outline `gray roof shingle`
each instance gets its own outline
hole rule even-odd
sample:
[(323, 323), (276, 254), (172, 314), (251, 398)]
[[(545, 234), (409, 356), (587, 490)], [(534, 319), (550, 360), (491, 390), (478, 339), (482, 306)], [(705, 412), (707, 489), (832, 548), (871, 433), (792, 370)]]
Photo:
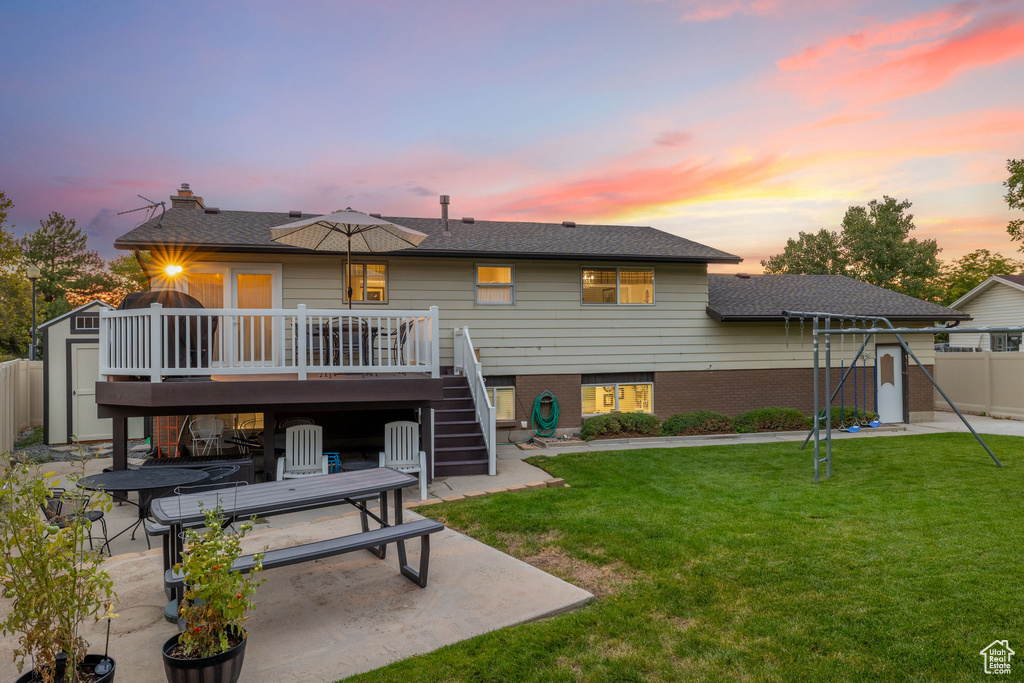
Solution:
[[(493, 221), (479, 221), (469, 224), (457, 219), (450, 220), (451, 236), (444, 236), (441, 218), (383, 217), (397, 224), (423, 232), (430, 236), (418, 247), (396, 252), (432, 256), (490, 256), (541, 258), (613, 258), (621, 260), (714, 263), (738, 263), (740, 257), (649, 227), (600, 225), (580, 225), (572, 227), (549, 223)], [(116, 240), (115, 247), (125, 249), (172, 247), (205, 248), (228, 251), (304, 251), (271, 241), (270, 228), (299, 220), (286, 213), (231, 211), (208, 213), (199, 209), (173, 208), (167, 211), (159, 228), (157, 219), (147, 221)], [(302, 214), (304, 219), (316, 214)]]
[(881, 316), (895, 320), (939, 321), (944, 320), (969, 320), (971, 316), (958, 311), (839, 275), (760, 275), (745, 277), (721, 274), (708, 274), (709, 301), (707, 311), (711, 317), (723, 321), (783, 320), (782, 310)]

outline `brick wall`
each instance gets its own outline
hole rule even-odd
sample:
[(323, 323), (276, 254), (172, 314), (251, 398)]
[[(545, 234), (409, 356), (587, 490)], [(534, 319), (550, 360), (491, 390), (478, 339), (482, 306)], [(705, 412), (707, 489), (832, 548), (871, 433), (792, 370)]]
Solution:
[(581, 374), (560, 374), (558, 375), (521, 375), (516, 377), (516, 421), (530, 421), (535, 398), (544, 391), (549, 391), (557, 397), (560, 410), (559, 428), (572, 428), (581, 426)]
[[(733, 416), (747, 410), (771, 406), (793, 407), (809, 415), (813, 409), (813, 369), (760, 369), (756, 370), (725, 370), (654, 373), (654, 406), (656, 415), (663, 420), (673, 414), (701, 410), (712, 410)], [(560, 402), (560, 428), (573, 428), (581, 426), (580, 375), (521, 375), (516, 378), (516, 421), (529, 421), (535, 397), (546, 389), (555, 394)], [(933, 388), (920, 369), (912, 365), (909, 370), (909, 409), (911, 413), (932, 411)], [(867, 404), (869, 411), (874, 409), (874, 394), (873, 377), (870, 370), (867, 379)], [(857, 383), (857, 406), (864, 406), (864, 383), (858, 366)], [(845, 406), (853, 407), (852, 375), (844, 389)], [(836, 387), (841, 376), (839, 368), (832, 368), (831, 386)], [(823, 402), (825, 372), (821, 370), (820, 375)], [(838, 406), (841, 400), (837, 397), (833, 405)]]

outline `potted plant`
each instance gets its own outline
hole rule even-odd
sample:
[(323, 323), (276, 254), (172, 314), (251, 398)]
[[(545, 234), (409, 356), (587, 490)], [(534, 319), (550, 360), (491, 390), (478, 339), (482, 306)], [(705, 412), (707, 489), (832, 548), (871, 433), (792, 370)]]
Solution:
[[(37, 681), (49, 683), (85, 680), (107, 683), (114, 681), (114, 661), (104, 655), (87, 655), (88, 644), (80, 634), (80, 626), (87, 619), (113, 618), (112, 606), (116, 596), (109, 575), (102, 567), (104, 556), (102, 547), (89, 548), (90, 522), (85, 512), (110, 511), (110, 497), (86, 497), (70, 496), (60, 499), (61, 515), (49, 518), (43, 514), (44, 508), (57, 509), (55, 497), (60, 495), (53, 472), (44, 474), (12, 460), (0, 471), (0, 586), (6, 599), (12, 601), (11, 610), (0, 624), (0, 633), (18, 635), (14, 657), (20, 674), (27, 660), (31, 660), (33, 668), (18, 679), (18, 683)], [(65, 478), (73, 483), (85, 473), (81, 473)]]
[(222, 508), (204, 510), (205, 529), (185, 529), (186, 549), (182, 560), (174, 568), (183, 575), (185, 587), (184, 596), (179, 605), (179, 624), (183, 630), (163, 644), (163, 658), (166, 678), (171, 683), (199, 680), (209, 683), (235, 683), (239, 677), (244, 658), (247, 633), (243, 627), (247, 612), (254, 608), (253, 598), (256, 587), (263, 582), (253, 577), (262, 569), (260, 554), (248, 577), (231, 568), (242, 552), (241, 541), (252, 529), (252, 522), (240, 524), (237, 533), (227, 533)]

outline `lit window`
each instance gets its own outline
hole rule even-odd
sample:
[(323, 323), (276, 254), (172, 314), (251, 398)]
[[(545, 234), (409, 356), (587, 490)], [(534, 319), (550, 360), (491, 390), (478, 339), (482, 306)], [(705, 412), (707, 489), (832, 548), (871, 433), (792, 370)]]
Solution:
[(486, 390), (491, 403), (496, 409), (496, 420), (515, 420), (515, 387), (509, 386), (502, 386), (500, 387), (487, 387)]
[(652, 305), (654, 301), (654, 269), (603, 267), (587, 267), (582, 270), (582, 304)]
[(514, 304), (514, 270), (512, 265), (476, 265), (476, 303), (488, 305)]
[(616, 412), (642, 412), (649, 413), (653, 412), (653, 384), (643, 383), (641, 384), (613, 384), (598, 386), (583, 386), (581, 391), (582, 407), (582, 414), (589, 415)]
[(377, 302), (381, 303), (387, 301), (387, 264), (352, 263), (351, 268), (353, 293), (351, 298), (355, 302)]

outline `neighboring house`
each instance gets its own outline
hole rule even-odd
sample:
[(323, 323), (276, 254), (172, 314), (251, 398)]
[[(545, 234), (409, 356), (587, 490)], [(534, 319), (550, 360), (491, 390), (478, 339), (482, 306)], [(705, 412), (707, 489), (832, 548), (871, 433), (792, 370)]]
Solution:
[[(272, 397), (253, 397), (253, 393), (275, 389), (267, 382), (212, 382), (221, 404), (189, 405), (189, 413), (218, 409), (252, 410), (278, 400), (345, 413), (389, 406), (402, 397), (409, 408), (433, 408), (437, 414), (436, 473), (480, 471), (461, 455), (478, 457), (470, 445), (452, 446), (464, 430), (479, 429), (492, 453), (494, 444), (523, 434), (538, 395), (549, 390), (560, 400), (560, 429), (577, 429), (587, 415), (638, 409), (664, 418), (677, 412), (711, 408), (730, 414), (775, 404), (811, 411), (812, 359), (809, 329), (802, 338), (797, 321), (784, 326), (782, 309), (826, 310), (886, 316), (901, 323), (922, 325), (967, 315), (839, 276), (757, 276), (707, 275), (708, 264), (739, 263), (740, 257), (648, 227), (612, 226), (385, 217), (389, 221), (429, 234), (419, 247), (387, 254), (353, 254), (353, 313), (373, 330), (373, 367), (346, 367), (345, 377), (364, 369), (360, 382), (309, 382), (301, 389), (279, 381)], [(158, 264), (181, 267), (180, 275), (156, 278), (153, 286), (181, 290), (217, 310), (275, 309), (257, 329), (237, 315), (222, 323), (241, 331), (218, 339), (239, 339), (253, 372), (263, 368), (302, 375), (311, 359), (331, 356), (317, 325), (296, 323), (309, 310), (335, 326), (348, 324), (344, 254), (314, 252), (272, 243), (269, 230), (308, 214), (212, 210), (183, 186), (164, 217), (146, 222), (115, 241), (119, 249), (151, 249)], [(170, 384), (101, 382), (97, 386), (102, 415), (123, 416), (181, 409), (196, 396)], [(932, 389), (920, 372), (902, 365), (905, 377), (899, 414), (910, 420), (931, 417)], [(495, 407), (498, 438), (479, 397), (467, 405), (467, 389), (445, 375), (453, 365), (459, 375), (472, 376), (470, 356), (478, 357), (487, 388), (470, 394), (486, 393)], [(416, 330), (417, 337), (406, 342), (401, 368), (387, 367), (381, 339), (392, 340), (398, 328)], [(924, 364), (933, 363), (931, 337), (911, 340)], [(433, 389), (423, 376), (379, 373), (416, 367), (435, 376)], [(303, 337), (311, 355), (292, 353)], [(122, 372), (106, 363), (104, 375), (147, 374)], [(228, 391), (227, 384), (247, 385), (247, 391)], [(267, 410), (296, 412), (280, 404)], [(215, 375), (221, 359), (205, 371)]]
[[(972, 319), (971, 327), (1001, 327), (1024, 326), (1024, 275), (1000, 275), (990, 277), (949, 306), (970, 315)], [(950, 334), (949, 346), (954, 349), (963, 348), (990, 351), (1020, 351), (1022, 347), (1022, 333), (984, 333), (956, 334), (954, 329)]]

